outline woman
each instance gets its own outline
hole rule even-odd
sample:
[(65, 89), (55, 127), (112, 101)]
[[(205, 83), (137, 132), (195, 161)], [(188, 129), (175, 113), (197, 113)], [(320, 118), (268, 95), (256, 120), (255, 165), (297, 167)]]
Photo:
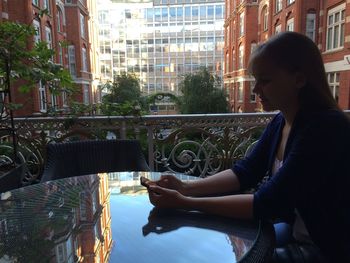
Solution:
[[(250, 70), (256, 81), (254, 91), (259, 97), (264, 110), (269, 111), (279, 110), (280, 111), (267, 127), (250, 155), (238, 162), (230, 169), (204, 179), (192, 182), (182, 182), (171, 176), (165, 176), (155, 183), (149, 183), (149, 199), (155, 207), (175, 208), (197, 210), (219, 215), (243, 219), (262, 219), (286, 222), (294, 227), (294, 238), (298, 241), (308, 241), (315, 245), (330, 262), (350, 262), (350, 199), (347, 193), (350, 184), (350, 122), (338, 107), (330, 92), (321, 55), (316, 45), (306, 36), (293, 32), (285, 32), (277, 35), (258, 47), (250, 59)], [(226, 195), (226, 193), (241, 191), (258, 185), (263, 180), (254, 194)], [(277, 242), (279, 239), (279, 230), (277, 226)], [(213, 197), (213, 193), (225, 195)]]

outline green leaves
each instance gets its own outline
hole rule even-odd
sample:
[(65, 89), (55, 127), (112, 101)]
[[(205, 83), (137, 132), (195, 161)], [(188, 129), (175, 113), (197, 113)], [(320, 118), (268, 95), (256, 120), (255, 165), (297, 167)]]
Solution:
[(186, 114), (194, 114), (217, 113), (224, 113), (228, 112), (228, 105), (225, 92), (220, 88), (221, 82), (219, 78), (210, 74), (210, 73), (206, 68), (202, 68), (198, 73), (185, 75), (184, 80), (180, 84), (180, 89), (183, 95), (181, 99), (181, 103), (180, 107), (181, 113)]
[(137, 78), (134, 74), (130, 73), (123, 73), (116, 77), (114, 82), (105, 84), (104, 88), (109, 93), (102, 98), (102, 103), (100, 106), (102, 113), (110, 116), (115, 115), (123, 115), (121, 116), (131, 115), (138, 116), (142, 114), (142, 109), (146, 109), (147, 106), (141, 94), (139, 82)]
[[(39, 82), (47, 86), (52, 94), (57, 95), (64, 91), (69, 94), (75, 92), (72, 79), (68, 71), (60, 65), (53, 62), (55, 51), (49, 47), (46, 42), (33, 43), (33, 37), (36, 33), (33, 26), (12, 22), (4, 22), (0, 24), (0, 76), (7, 76), (6, 72), (9, 71), (9, 82), (11, 86), (18, 87), (19, 92), (28, 93), (33, 88), (37, 86)], [(41, 10), (38, 15), (40, 17), (47, 14), (47, 10)]]

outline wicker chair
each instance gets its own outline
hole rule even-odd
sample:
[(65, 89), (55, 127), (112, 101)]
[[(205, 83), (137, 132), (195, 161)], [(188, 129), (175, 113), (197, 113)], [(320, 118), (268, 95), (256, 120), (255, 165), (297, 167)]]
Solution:
[(0, 193), (1, 193), (15, 189), (22, 187), (22, 186), (21, 182), (23, 178), (22, 177), (24, 173), (24, 164), (20, 164), (22, 165), (17, 165), (15, 168), (8, 172), (0, 176)]
[(41, 182), (69, 177), (96, 173), (101, 172), (139, 171), (150, 171), (149, 167), (142, 152), (140, 144), (138, 140), (89, 140), (83, 141), (47, 144), (47, 160), (41, 180)]

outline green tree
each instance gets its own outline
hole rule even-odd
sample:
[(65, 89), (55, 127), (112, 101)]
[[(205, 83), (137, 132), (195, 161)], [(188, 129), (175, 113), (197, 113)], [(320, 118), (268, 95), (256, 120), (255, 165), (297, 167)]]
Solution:
[(58, 94), (64, 90), (69, 94), (75, 91), (71, 77), (68, 71), (60, 65), (53, 62), (54, 50), (50, 49), (46, 42), (39, 42), (34, 45), (29, 45), (30, 41), (33, 41), (33, 37), (36, 32), (32, 26), (13, 22), (4, 22), (0, 24), (0, 77), (5, 80), (0, 85), (1, 90), (8, 90), (12, 91), (14, 87), (18, 88), (20, 92), (28, 92), (40, 82), (48, 87), (51, 93)]
[(212, 75), (206, 68), (202, 68), (199, 72), (193, 74), (189, 74), (185, 75), (184, 80), (180, 84), (180, 89), (183, 95), (181, 98), (180, 110), (182, 114), (192, 114), (215, 113), (225, 113), (229, 112), (228, 102), (227, 101), (225, 91), (222, 89), (220, 87), (221, 82), (219, 77)]
[(105, 84), (104, 88), (108, 93), (102, 99), (101, 110), (103, 114), (110, 115), (140, 115), (143, 111), (147, 110), (146, 98), (141, 95), (140, 87), (138, 78), (132, 73), (126, 73), (124, 72), (120, 75), (116, 76), (114, 82)]

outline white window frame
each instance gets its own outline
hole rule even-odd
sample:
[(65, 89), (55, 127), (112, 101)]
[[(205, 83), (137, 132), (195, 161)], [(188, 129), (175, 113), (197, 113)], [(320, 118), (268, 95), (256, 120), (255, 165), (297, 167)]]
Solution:
[(57, 6), (57, 30), (58, 32), (62, 32), (63, 19), (62, 15), (63, 17), (62, 9), (61, 11), (60, 7)]
[(39, 6), (39, 0), (32, 0), (32, 4), (36, 6)]
[(81, 37), (84, 38), (85, 38), (86, 31), (85, 24), (85, 17), (81, 12), (80, 15), (80, 27)]
[(239, 21), (240, 25), (239, 24), (240, 32), (239, 30), (240, 36), (239, 34), (240, 38), (242, 36), (244, 36), (244, 29), (245, 31), (244, 22), (245, 16), (244, 12), (242, 12), (239, 17)]
[[(344, 47), (344, 41), (345, 35), (344, 37), (345, 25), (345, 3), (344, 3), (328, 11), (327, 18), (327, 27), (326, 48), (328, 50), (333, 50), (340, 49)], [(337, 22), (335, 22), (336, 16), (339, 15), (339, 18)]]
[(70, 74), (74, 77), (78, 76), (77, 75), (76, 68), (76, 61), (75, 50), (75, 46), (73, 45), (69, 45), (68, 48), (68, 54), (69, 66)]
[(306, 20), (306, 36), (307, 36), (314, 41), (315, 41), (316, 25), (316, 14), (314, 13), (307, 13)]
[(275, 25), (275, 30), (274, 34), (278, 34), (279, 33), (282, 31), (282, 25), (280, 24), (276, 26)]
[(277, 13), (281, 11), (282, 9), (282, 1), (284, 0), (275, 0), (275, 12)]
[(263, 31), (269, 30), (268, 29), (268, 10), (266, 6), (265, 6), (263, 10)]
[(52, 31), (50, 27), (46, 26), (45, 27), (45, 40), (47, 43), (48, 48), (51, 49), (52, 49)]
[(238, 61), (239, 59), (238, 64), (239, 64), (238, 67), (239, 69), (243, 69), (244, 65), (244, 47), (245, 46), (241, 45), (239, 47), (239, 56)]
[(51, 12), (50, 0), (44, 0), (43, 3), (43, 8), (48, 10), (48, 13), (52, 13)]
[(41, 80), (39, 83), (39, 111), (42, 112), (46, 112), (47, 110), (47, 99), (46, 86), (42, 84)]
[(293, 32), (294, 30), (294, 17), (289, 19), (288, 18), (286, 25), (286, 31), (288, 31)]
[(340, 79), (340, 72), (331, 72), (327, 73), (327, 78), (331, 92), (334, 98), (337, 102), (339, 101), (339, 97)]
[(287, 5), (289, 5), (295, 2), (295, 0), (287, 0)]
[(37, 43), (41, 41), (41, 28), (40, 21), (39, 21), (35, 19), (33, 21), (33, 26), (35, 30), (34, 41), (34, 43)]
[(53, 109), (57, 109), (58, 107), (58, 102), (57, 95), (56, 95), (52, 93), (51, 94), (51, 106)]
[(83, 102), (85, 105), (89, 105), (90, 101), (89, 86), (88, 84), (83, 84)]
[(87, 62), (87, 52), (86, 48), (83, 47), (82, 50), (82, 71), (87, 72), (88, 67)]
[(62, 96), (62, 106), (64, 107), (68, 107), (68, 96), (66, 91), (62, 91), (61, 98)]
[(239, 102), (243, 102), (244, 98), (244, 89), (243, 82), (237, 82), (237, 101)]

